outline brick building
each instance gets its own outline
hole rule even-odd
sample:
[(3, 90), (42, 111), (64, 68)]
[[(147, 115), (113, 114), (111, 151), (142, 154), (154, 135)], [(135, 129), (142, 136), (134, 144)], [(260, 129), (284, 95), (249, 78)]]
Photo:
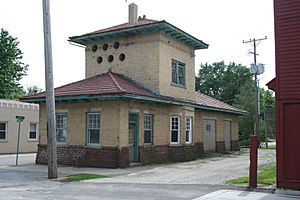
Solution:
[[(206, 151), (224, 152), (228, 150), (238, 150), (238, 116), (246, 112), (195, 91), (195, 50), (208, 48), (207, 44), (165, 21), (158, 21), (137, 16), (137, 8), (136, 4), (129, 4), (129, 19), (127, 23), (78, 36), (70, 37), (70, 42), (85, 46), (86, 60), (86, 79), (55, 88), (58, 153), (58, 163), (102, 167), (126, 167), (135, 162), (143, 164), (173, 161), (185, 161), (198, 158)], [(40, 103), (40, 131), (41, 139), (38, 150), (37, 163), (47, 163), (47, 146), (45, 92), (23, 97), (22, 101)]]
[(16, 153), (17, 149), (18, 133), (18, 124), (15, 116), (24, 116), (25, 118), (23, 122), (21, 123), (20, 128), (19, 152), (24, 153), (33, 152), (37, 152), (37, 146), (39, 137), (38, 130), (39, 122), (38, 124), (39, 118), (39, 106), (35, 104), (31, 104), (17, 101), (14, 100), (0, 99), (0, 154), (5, 154)]

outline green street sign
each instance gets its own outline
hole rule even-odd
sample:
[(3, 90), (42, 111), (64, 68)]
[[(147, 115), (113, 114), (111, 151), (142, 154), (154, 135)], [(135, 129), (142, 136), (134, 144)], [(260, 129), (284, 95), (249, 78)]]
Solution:
[(21, 122), (26, 118), (23, 116), (16, 116), (16, 117), (17, 122)]

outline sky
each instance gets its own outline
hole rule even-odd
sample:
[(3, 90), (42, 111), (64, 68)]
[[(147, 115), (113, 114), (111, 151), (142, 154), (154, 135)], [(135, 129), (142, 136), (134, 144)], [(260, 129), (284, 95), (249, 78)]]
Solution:
[[(259, 76), (261, 87), (275, 77), (275, 66), (273, 0), (163, 0), (50, 0), (50, 6), (52, 41), (52, 47), (54, 78), (54, 86), (56, 87), (85, 78), (85, 53), (84, 48), (73, 45), (68, 42), (69, 37), (83, 34), (127, 22), (128, 18), (128, 5), (135, 2), (138, 6), (138, 15), (146, 15), (148, 19), (165, 20), (208, 44), (209, 48), (196, 51), (195, 68), (197, 74), (201, 63), (210, 63), (222, 61), (239, 63), (248, 67), (254, 62), (253, 54), (248, 53), (253, 50), (253, 45), (243, 43), (243, 40), (247, 41), (254, 38), (259, 39), (267, 36), (267, 40), (261, 41), (257, 47), (257, 62), (265, 65), (265, 73)], [(29, 65), (27, 74), (20, 82), (25, 88), (33, 84), (45, 90), (43, 19), (42, 0), (0, 0), (0, 27), (8, 31), (13, 37), (17, 37), (20, 42), (19, 46), (23, 53), (23, 62)]]

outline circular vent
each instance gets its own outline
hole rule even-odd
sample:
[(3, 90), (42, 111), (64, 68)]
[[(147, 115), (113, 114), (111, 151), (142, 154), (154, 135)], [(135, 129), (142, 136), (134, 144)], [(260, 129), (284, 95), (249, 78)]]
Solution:
[(119, 55), (119, 59), (120, 61), (124, 61), (125, 59), (125, 54), (123, 53)]
[(102, 63), (103, 59), (100, 55), (97, 59), (97, 63), (99, 64)]
[(98, 47), (96, 46), (98, 45), (93, 45), (92, 47), (92, 51), (95, 52), (96, 52)]
[(104, 45), (103, 43), (102, 49), (106, 51), (108, 48), (108, 44), (106, 42)]
[(120, 44), (117, 40), (116, 43), (115, 41), (113, 45), (114, 49), (118, 49), (120, 45)]
[(109, 55), (108, 58), (108, 62), (112, 62), (114, 60), (114, 56), (113, 55)]

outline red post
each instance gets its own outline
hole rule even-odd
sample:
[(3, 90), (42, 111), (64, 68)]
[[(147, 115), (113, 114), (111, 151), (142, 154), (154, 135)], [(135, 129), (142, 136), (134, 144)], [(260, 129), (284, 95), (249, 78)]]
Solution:
[(257, 172), (258, 154), (258, 136), (254, 135), (250, 137), (251, 141), (250, 142), (250, 162), (249, 179), (249, 187), (256, 188), (257, 186)]

